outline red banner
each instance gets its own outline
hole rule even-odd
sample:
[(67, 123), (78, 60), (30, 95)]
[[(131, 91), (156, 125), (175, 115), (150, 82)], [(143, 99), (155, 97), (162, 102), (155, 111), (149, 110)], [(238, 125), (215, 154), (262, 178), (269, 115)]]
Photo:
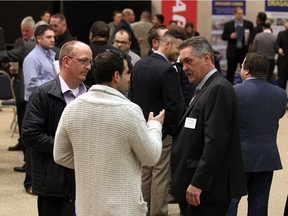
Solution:
[(179, 26), (185, 27), (186, 22), (192, 21), (194, 24), (195, 29), (197, 29), (197, 0), (162, 0), (162, 5), (161, 10), (163, 15), (165, 19), (164, 24), (168, 25), (171, 20), (175, 20)]

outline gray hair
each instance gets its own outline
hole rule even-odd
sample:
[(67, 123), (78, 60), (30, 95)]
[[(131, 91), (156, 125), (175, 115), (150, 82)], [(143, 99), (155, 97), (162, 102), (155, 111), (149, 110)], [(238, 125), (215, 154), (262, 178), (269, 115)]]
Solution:
[(38, 21), (35, 25), (35, 30), (38, 26), (43, 25), (47, 25), (49, 24), (45, 21), (42, 20)]
[(21, 22), (21, 27), (25, 26), (29, 26), (34, 29), (35, 27), (35, 22), (32, 16), (28, 16), (24, 18)]
[(214, 65), (214, 51), (211, 45), (207, 40), (207, 39), (201, 36), (197, 36), (188, 39), (182, 42), (179, 47), (180, 50), (190, 46), (193, 47), (193, 51), (194, 55), (200, 58), (206, 53), (209, 53), (212, 62)]

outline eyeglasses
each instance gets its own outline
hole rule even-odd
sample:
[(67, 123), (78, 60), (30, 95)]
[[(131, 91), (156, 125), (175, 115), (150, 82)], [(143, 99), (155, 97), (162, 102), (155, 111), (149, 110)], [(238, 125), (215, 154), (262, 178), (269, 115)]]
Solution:
[(124, 41), (114, 40), (113, 43), (121, 44), (125, 45), (129, 44), (129, 41)]
[(78, 57), (66, 56), (69, 58), (75, 59), (83, 65), (85, 66), (90, 65), (92, 68), (93, 64), (93, 61), (91, 60), (76, 58)]

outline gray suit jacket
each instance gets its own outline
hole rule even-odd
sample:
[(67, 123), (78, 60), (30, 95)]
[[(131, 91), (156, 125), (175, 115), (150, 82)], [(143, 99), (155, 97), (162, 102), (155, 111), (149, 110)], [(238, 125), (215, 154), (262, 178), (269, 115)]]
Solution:
[(282, 169), (282, 167), (276, 141), (279, 124), (278, 123), (280, 118), (284, 115), (286, 110), (287, 96), (285, 91), (277, 86), (271, 84), (260, 78), (250, 79), (246, 80), (242, 83), (235, 86), (234, 87), (238, 100), (240, 137), (245, 171), (250, 172), (269, 171)]

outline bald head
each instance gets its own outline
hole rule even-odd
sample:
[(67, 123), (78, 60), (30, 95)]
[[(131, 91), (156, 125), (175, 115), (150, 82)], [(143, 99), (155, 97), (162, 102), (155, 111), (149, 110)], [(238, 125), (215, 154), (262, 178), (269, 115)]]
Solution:
[(122, 12), (122, 17), (125, 21), (129, 23), (133, 23), (135, 20), (135, 15), (133, 10), (129, 8), (125, 8)]

